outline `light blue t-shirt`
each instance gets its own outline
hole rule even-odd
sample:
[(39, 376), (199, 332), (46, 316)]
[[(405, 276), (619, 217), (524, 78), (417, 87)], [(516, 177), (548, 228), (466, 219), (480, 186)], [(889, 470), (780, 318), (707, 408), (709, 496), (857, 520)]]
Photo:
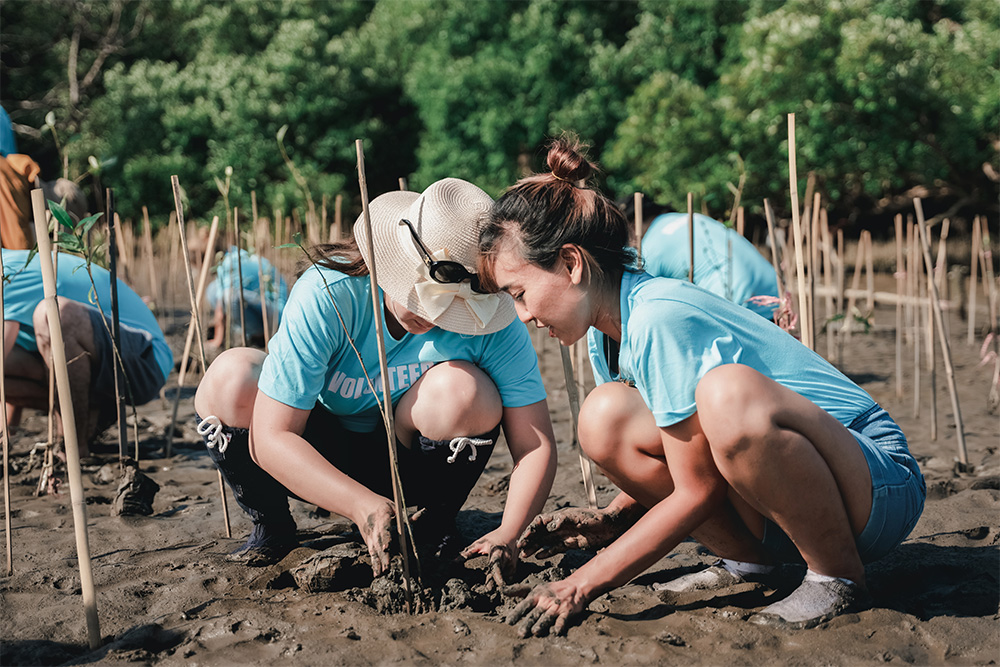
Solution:
[[(269, 343), (269, 353), (264, 363), (258, 385), (262, 392), (273, 399), (297, 409), (312, 409), (318, 401), (325, 409), (340, 417), (345, 427), (356, 432), (371, 432), (382, 419), (358, 359), (345, 334), (345, 327), (364, 361), (364, 366), (380, 397), (382, 388), (369, 276), (351, 277), (333, 270), (312, 266), (298, 279), (292, 289), (280, 327)], [(393, 405), (421, 375), (438, 362), (453, 360), (468, 360), (484, 371), (496, 383), (504, 407), (522, 407), (546, 398), (535, 353), (525, 326), (517, 319), (500, 332), (478, 336), (466, 336), (436, 328), (420, 335), (406, 334), (396, 341), (385, 328), (384, 308), (379, 307), (382, 318)], [(331, 299), (331, 293), (344, 322), (343, 327)]]
[[(33, 312), (44, 297), (44, 289), (39, 258), (36, 254), (25, 268), (25, 263), (30, 251), (2, 249), (4, 271), (4, 320), (19, 322), (20, 327), (16, 343), (29, 351), (37, 350), (33, 326)], [(173, 356), (155, 317), (139, 296), (119, 278), (117, 282), (120, 327), (137, 331), (152, 342), (155, 358), (166, 380), (173, 367)], [(86, 268), (86, 260), (75, 255), (59, 253), (57, 272), (57, 295), (97, 308), (92, 287)], [(91, 269), (101, 308), (110, 320), (112, 313), (110, 272), (93, 263)]]
[(701, 378), (714, 367), (737, 362), (750, 367), (810, 400), (846, 426), (875, 403), (870, 396), (823, 358), (782, 330), (745, 309), (684, 281), (654, 277), (646, 273), (625, 271), (622, 281), (620, 301), (622, 326), (622, 341), (619, 356), (619, 375), (612, 379), (604, 353), (604, 334), (592, 328), (588, 333), (589, 352), (596, 380), (601, 383), (619, 379), (633, 381), (653, 414), (658, 426), (665, 427), (680, 422), (696, 412), (695, 389)]
[(266, 299), (268, 307), (276, 310), (279, 315), (287, 302), (288, 292), (287, 283), (277, 270), (267, 259), (250, 254), (244, 249), (240, 249), (238, 261), (236, 247), (232, 245), (216, 269), (216, 279), (211, 282), (206, 289), (206, 297), (213, 308), (221, 297), (226, 301), (237, 301), (239, 297), (240, 282), (236, 276), (241, 275), (245, 299), (252, 300), (256, 305), (260, 305), (261, 287), (261, 274), (263, 274), (264, 286), (263, 295)]
[[(756, 305), (747, 301), (754, 296), (777, 297), (777, 284), (773, 267), (750, 242), (732, 229), (705, 215), (694, 214), (694, 284), (695, 284), (771, 320), (776, 305)], [(653, 276), (687, 280), (690, 266), (690, 245), (687, 213), (669, 213), (656, 217), (642, 240), (642, 257), (645, 271)], [(729, 253), (730, 241), (732, 250), (731, 259)]]

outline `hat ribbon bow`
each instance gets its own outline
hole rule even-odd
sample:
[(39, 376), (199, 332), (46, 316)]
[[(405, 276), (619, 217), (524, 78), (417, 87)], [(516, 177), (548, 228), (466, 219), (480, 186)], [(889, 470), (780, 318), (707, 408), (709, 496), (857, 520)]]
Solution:
[[(438, 283), (431, 278), (427, 267), (421, 263), (419, 271), (420, 278), (415, 285), (417, 297), (430, 319), (435, 320), (449, 308), (456, 298), (463, 300), (478, 328), (485, 328), (497, 311), (500, 301), (496, 294), (481, 294), (473, 292), (469, 282), (455, 283)], [(447, 250), (439, 250), (432, 255), (435, 260), (445, 260), (449, 259)]]

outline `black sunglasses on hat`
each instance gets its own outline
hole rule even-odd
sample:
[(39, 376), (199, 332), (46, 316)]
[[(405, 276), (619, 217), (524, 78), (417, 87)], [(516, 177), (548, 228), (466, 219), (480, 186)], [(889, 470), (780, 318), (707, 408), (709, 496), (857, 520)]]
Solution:
[(458, 262), (450, 260), (436, 260), (432, 258), (431, 254), (423, 243), (411, 222), (405, 218), (400, 220), (400, 224), (406, 224), (429, 272), (430, 277), (436, 282), (443, 284), (458, 284), (468, 280), (472, 291), (482, 294), (478, 275), (469, 271), (465, 266)]

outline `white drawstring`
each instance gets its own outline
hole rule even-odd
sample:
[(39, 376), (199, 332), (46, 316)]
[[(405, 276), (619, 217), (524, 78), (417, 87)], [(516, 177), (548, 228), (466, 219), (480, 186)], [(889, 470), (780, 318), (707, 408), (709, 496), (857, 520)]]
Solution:
[(224, 432), (221, 420), (214, 415), (210, 415), (202, 420), (197, 428), (198, 434), (206, 438), (206, 443), (208, 448), (213, 448), (217, 446), (220, 454), (225, 453), (232, 436)]
[(447, 463), (454, 463), (458, 454), (467, 446), (471, 448), (469, 459), (470, 462), (474, 462), (477, 457), (477, 452), (476, 447), (489, 445), (494, 442), (490, 439), (482, 439), (466, 437), (458, 437), (451, 440), (449, 447), (453, 453), (447, 459)]

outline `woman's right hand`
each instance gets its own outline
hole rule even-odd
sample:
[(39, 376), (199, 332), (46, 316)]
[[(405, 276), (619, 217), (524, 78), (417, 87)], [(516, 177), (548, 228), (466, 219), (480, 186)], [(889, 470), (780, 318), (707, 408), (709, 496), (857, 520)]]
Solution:
[(360, 532), (367, 546), (374, 576), (379, 576), (389, 570), (390, 562), (389, 548), (391, 543), (395, 518), (395, 509), (393, 503), (387, 499), (380, 497), (378, 501), (357, 524)]
[(566, 508), (553, 512), (540, 514), (530, 523), (518, 541), (518, 547), (523, 557), (534, 555), (538, 558), (547, 558), (555, 554), (571, 549), (599, 550), (612, 542), (629, 527), (629, 523), (623, 520), (620, 512), (606, 509)]

